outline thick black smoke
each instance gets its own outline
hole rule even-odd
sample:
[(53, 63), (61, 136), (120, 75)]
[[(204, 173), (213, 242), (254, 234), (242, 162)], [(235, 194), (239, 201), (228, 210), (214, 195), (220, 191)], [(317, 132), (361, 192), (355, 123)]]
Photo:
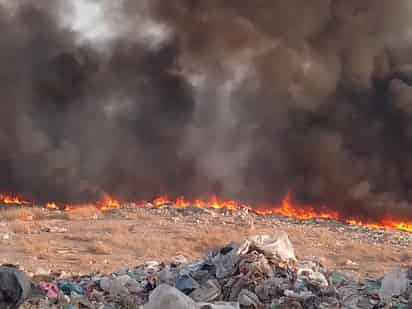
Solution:
[(213, 194), (256, 204), (276, 203), (288, 192), (292, 192), (298, 201), (321, 206), (325, 205), (349, 216), (377, 218), (389, 215), (412, 219), (412, 43), (411, 5), (408, 0), (295, 0), (291, 1), (245, 0), (153, 0), (149, 1), (126, 1), (116, 10), (106, 7), (105, 17), (116, 35), (102, 43), (81, 40), (80, 35), (61, 23), (62, 12), (71, 10), (56, 1), (44, 1), (40, 6), (21, 1), (13, 8), (0, 7), (0, 114), (0, 191), (21, 193), (37, 200), (77, 201), (95, 199), (104, 192), (126, 199), (149, 199), (161, 193), (199, 197)]

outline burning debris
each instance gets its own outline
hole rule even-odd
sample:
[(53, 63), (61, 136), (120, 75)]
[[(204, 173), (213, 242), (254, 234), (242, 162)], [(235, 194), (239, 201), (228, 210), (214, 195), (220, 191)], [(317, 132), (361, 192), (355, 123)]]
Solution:
[[(68, 234), (69, 226), (53, 226), (59, 215), (70, 220), (84, 220), (85, 215), (96, 224), (106, 214), (133, 213), (138, 210), (165, 213), (167, 218), (178, 224), (186, 212), (193, 222), (209, 221), (227, 212), (244, 225), (246, 220), (273, 228), (274, 223), (287, 222), (300, 227), (324, 226), (354, 237), (367, 238), (370, 243), (390, 242), (396, 250), (409, 246), (412, 240), (412, 166), (409, 154), (412, 149), (412, 66), (411, 0), (315, 0), (267, 1), (227, 0), (121, 1), (114, 6), (111, 1), (89, 1), (101, 14), (108, 36), (86, 37), (70, 23), (78, 4), (86, 1), (45, 0), (40, 2), (22, 0), (12, 4), (0, 1), (0, 102), (0, 172), (0, 192), (14, 192), (18, 194), (0, 194), (0, 207), (5, 209), (0, 227), (5, 233), (0, 240), (9, 249), (18, 233), (48, 238), (48, 248), (79, 263), (75, 247), (58, 245), (52, 238), (80, 242)], [(109, 276), (95, 275), (66, 278), (50, 275), (36, 284), (47, 295), (35, 303), (40, 306), (79, 305), (90, 308), (120, 304), (125, 307), (143, 305), (145, 309), (158, 309), (165, 300), (176, 299), (180, 307), (197, 308), (374, 308), (391, 303), (399, 308), (411, 306), (410, 271), (393, 271), (381, 281), (359, 282), (341, 274), (328, 271), (317, 261), (295, 261), (292, 245), (284, 237), (264, 236), (246, 240), (212, 252), (198, 263), (178, 260), (171, 263), (150, 263)], [(106, 233), (90, 244), (87, 238), (80, 238), (86, 249), (102, 256), (114, 254), (104, 241), (114, 236)], [(23, 300), (23, 290), (15, 294), (0, 283), (0, 307), (13, 308)], [(17, 271), (0, 267), (0, 278), (11, 280), (18, 289)], [(51, 226), (30, 226), (26, 221), (46, 219)], [(15, 246), (30, 247), (29, 252), (45, 253), (23, 240)]]
[[(267, 206), (250, 206), (232, 201), (226, 201), (213, 196), (207, 200), (198, 199), (190, 201), (183, 197), (179, 197), (174, 200), (169, 199), (166, 195), (156, 198), (151, 202), (122, 202), (114, 198), (107, 194), (105, 194), (102, 200), (92, 203), (88, 203), (101, 211), (108, 211), (118, 209), (129, 206), (138, 207), (147, 207), (151, 205), (154, 207), (161, 207), (167, 205), (176, 208), (188, 208), (190, 207), (208, 209), (247, 210), (261, 216), (270, 215), (279, 215), (294, 218), (298, 220), (325, 219), (340, 221), (350, 225), (360, 226), (378, 229), (382, 228), (397, 229), (412, 232), (412, 221), (401, 221), (397, 219), (385, 218), (378, 221), (365, 221), (355, 218), (348, 218), (343, 216), (337, 212), (331, 211), (326, 208), (322, 211), (306, 205), (295, 204), (291, 195), (289, 194), (283, 199), (281, 205)], [(19, 198), (5, 195), (1, 195), (0, 204), (23, 206), (26, 205), (35, 205), (35, 203), (29, 202)], [(50, 210), (56, 210), (61, 209), (66, 211), (70, 211), (85, 206), (86, 204), (71, 205), (67, 204), (59, 207), (55, 202), (49, 202), (44, 206)]]
[[(411, 69), (410, 0), (383, 1), (325, 0), (261, 1), (253, 6), (247, 1), (199, 1), (177, 0), (165, 6), (164, 1), (123, 1), (116, 7), (109, 1), (93, 2), (112, 35), (86, 39), (67, 22), (74, 10), (66, 0), (37, 2), (19, 1), (15, 5), (0, 3), (1, 47), (0, 74), (2, 78), (0, 114), (5, 115), (0, 124), (0, 192), (18, 192), (34, 201), (73, 204), (102, 199), (102, 192), (109, 192), (121, 200), (149, 200), (166, 192), (175, 199), (183, 195), (191, 201), (199, 197), (218, 196), (224, 201), (244, 201), (249, 205), (284, 205), (286, 196), (290, 191), (298, 205), (311, 205), (303, 210), (282, 207), (278, 212), (305, 217), (327, 217), (409, 229), (411, 220), (410, 107)], [(119, 206), (107, 200), (99, 207), (109, 209)], [(3, 202), (26, 203), (22, 200), (2, 197)], [(271, 206), (258, 212), (273, 212)]]
[(27, 201), (26, 201), (15, 195), (6, 195), (0, 194), (0, 203), (6, 204), (19, 205), (29, 205), (32, 203)]
[[(68, 305), (69, 301), (76, 309), (79, 300), (81, 307), (97, 300), (89, 298), (86, 286), (92, 285), (94, 290), (100, 294), (97, 302), (133, 303), (140, 296), (147, 300), (150, 288), (145, 295), (137, 294), (141, 286), (132, 282), (125, 287), (136, 292), (117, 295), (115, 289), (124, 290), (125, 268), (130, 267), (127, 275), (135, 280), (142, 277), (131, 267), (154, 259), (166, 262), (161, 267), (165, 267), (178, 263), (184, 264), (188, 267), (208, 250), (213, 250), (206, 259), (219, 266), (215, 274), (217, 282), (203, 282), (195, 274), (188, 277), (186, 272), (168, 284), (187, 294), (196, 302), (215, 302), (201, 298), (202, 294), (231, 293), (235, 286), (225, 288), (221, 280), (231, 279), (235, 282), (242, 273), (232, 272), (231, 265), (239, 263), (239, 271), (244, 267), (254, 267), (260, 260), (251, 259), (256, 255), (246, 251), (243, 239), (247, 239), (247, 243), (258, 243), (262, 245), (258, 252), (270, 260), (272, 250), (276, 250), (282, 259), (293, 259), (297, 253), (298, 261), (314, 261), (323, 265), (322, 273), (328, 281), (331, 273), (341, 274), (355, 283), (359, 281), (374, 285), (383, 273), (397, 266), (407, 269), (410, 265), (412, 234), (398, 230), (380, 229), (351, 225), (329, 219), (309, 219), (305, 220), (273, 214), (264, 216), (251, 212), (248, 208), (230, 209), (219, 208), (175, 207), (170, 204), (159, 205), (147, 204), (144, 208), (129, 204), (110, 211), (100, 212), (96, 208), (92, 211), (85, 207), (75, 208), (68, 211), (34, 207), (6, 206), (0, 224), (0, 243), (2, 247), (2, 263), (14, 263), (22, 266), (49, 296), (40, 306), (53, 305), (58, 297), (58, 305)], [(255, 286), (246, 286), (237, 298), (230, 301), (246, 304), (249, 300), (263, 304), (278, 297), (295, 298), (295, 294), (269, 295), (258, 293)], [(33, 211), (42, 211), (37, 220), (6, 216), (12, 209), (23, 212), (25, 216)], [(239, 245), (239, 250), (229, 251), (234, 246), (224, 246), (229, 238)], [(295, 247), (283, 236), (278, 235), (281, 230), (287, 231)], [(151, 280), (152, 288), (159, 287), (159, 280)], [(291, 278), (298, 274), (292, 262)], [(316, 274), (314, 278), (323, 287), (324, 283)], [(177, 255), (182, 255), (187, 258), (173, 259)], [(265, 234), (273, 236), (257, 237), (251, 236)], [(83, 294), (71, 293), (76, 290), (80, 292), (83, 288)], [(119, 268), (123, 271), (109, 275)], [(319, 298), (316, 288), (312, 293)], [(33, 301), (36, 309), (39, 299)], [(63, 293), (70, 297), (55, 296)], [(351, 296), (353, 291), (351, 286), (348, 292)], [(359, 292), (359, 287), (356, 283), (355, 290)], [(242, 257), (238, 261), (237, 253)], [(278, 264), (271, 267), (280, 268)]]

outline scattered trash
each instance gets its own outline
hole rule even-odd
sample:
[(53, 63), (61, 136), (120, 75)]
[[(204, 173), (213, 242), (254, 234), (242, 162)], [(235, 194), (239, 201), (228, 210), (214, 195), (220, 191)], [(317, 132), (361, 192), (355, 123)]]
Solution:
[(100, 286), (102, 290), (111, 295), (116, 296), (124, 296), (128, 294), (128, 290), (126, 287), (127, 282), (128, 282), (123, 276), (116, 278), (103, 278), (100, 282)]
[(216, 254), (212, 254), (210, 261), (216, 268), (216, 278), (221, 279), (234, 274), (236, 272), (236, 268), (241, 258), (241, 256), (247, 253), (250, 245), (250, 241), (246, 241), (240, 244), (231, 244), (225, 247), (220, 250)]
[(189, 297), (184, 294), (175, 288), (167, 285), (162, 284), (153, 291), (149, 298), (149, 302), (142, 308), (147, 309), (198, 309), (198, 307), (194, 301)]
[(218, 281), (216, 280), (208, 280), (204, 285), (198, 288), (192, 292), (189, 296), (193, 299), (198, 302), (210, 302), (216, 300), (221, 294), (221, 289)]
[(382, 281), (381, 287), (379, 291), (379, 297), (384, 300), (389, 300), (393, 296), (399, 296), (407, 290), (409, 283), (408, 274), (405, 270), (397, 269), (393, 271), (388, 273), (384, 277)]
[(63, 227), (48, 226), (44, 226), (40, 228), (40, 231), (48, 233), (66, 233), (67, 231), (67, 229)]
[(253, 246), (264, 254), (268, 257), (274, 257), (278, 256), (280, 258), (284, 260), (295, 260), (294, 248), (292, 244), (289, 239), (288, 235), (284, 232), (278, 232), (277, 234), (272, 236), (268, 235), (264, 235), (256, 236), (251, 238), (252, 244)]
[(46, 278), (50, 276), (52, 271), (41, 268), (37, 268), (34, 273), (33, 275), (37, 277), (44, 277)]
[(248, 290), (242, 290), (239, 295), (238, 297), (238, 301), (241, 306), (244, 306), (248, 308), (258, 309), (262, 307), (263, 306), (258, 297), (252, 292)]
[(178, 277), (175, 284), (175, 287), (179, 290), (187, 295), (189, 294), (198, 288), (199, 288), (199, 283), (192, 278), (191, 276), (187, 275), (183, 275), (179, 277)]
[(303, 283), (309, 284), (323, 288), (329, 287), (328, 286), (328, 282), (325, 276), (321, 273), (308, 268), (304, 268), (302, 269), (298, 269), (297, 274), (297, 279), (303, 281), (305, 282)]
[(51, 283), (44, 282), (40, 282), (39, 285), (39, 286), (49, 299), (58, 299), (60, 290), (59, 289), (55, 284)]
[(16, 309), (30, 296), (31, 292), (31, 284), (27, 276), (22, 272), (15, 268), (6, 266), (0, 266), (0, 309)]
[[(205, 258), (193, 263), (182, 257), (173, 258), (169, 265), (155, 261), (149, 262), (132, 269), (124, 269), (110, 275), (93, 274), (69, 279), (66, 275), (53, 277), (52, 272), (43, 272), (42, 280), (37, 286), (42, 292), (42, 297), (35, 299), (29, 299), (32, 308), (75, 308), (104, 309), (126, 308), (147, 309), (313, 309), (330, 309), (345, 308), (349, 309), (402, 308), (412, 308), (412, 270), (395, 270), (389, 273), (381, 280), (366, 280), (360, 283), (345, 274), (327, 270), (316, 258), (297, 261), (293, 247), (286, 233), (256, 236), (238, 243), (232, 243), (218, 250), (210, 252)], [(29, 296), (30, 284), (26, 276), (13, 267), (1, 267), (0, 272), (0, 309), (7, 308), (14, 309)]]
[(69, 296), (75, 294), (80, 295), (84, 295), (84, 291), (81, 287), (76, 284), (69, 282), (62, 282), (57, 285), (64, 294)]

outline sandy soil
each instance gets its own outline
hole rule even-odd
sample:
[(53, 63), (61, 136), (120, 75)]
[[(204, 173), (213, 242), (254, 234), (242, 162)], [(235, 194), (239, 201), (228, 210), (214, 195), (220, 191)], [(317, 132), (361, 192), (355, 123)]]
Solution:
[(178, 255), (182, 255), (191, 260), (200, 257), (210, 249), (221, 246), (231, 241), (243, 239), (248, 236), (282, 230), (288, 232), (299, 258), (317, 256), (329, 268), (343, 270), (361, 276), (378, 277), (391, 268), (412, 263), (412, 234), (404, 232), (360, 229), (333, 222), (299, 222), (279, 217), (263, 217), (242, 213), (230, 213), (195, 210), (178, 211), (169, 209), (125, 209), (102, 213), (92, 207), (87, 207), (66, 213), (33, 208), (12, 208), (0, 211), (0, 263), (20, 264), (27, 271), (37, 273), (52, 270), (78, 274), (98, 271), (107, 273), (150, 260), (167, 261)]

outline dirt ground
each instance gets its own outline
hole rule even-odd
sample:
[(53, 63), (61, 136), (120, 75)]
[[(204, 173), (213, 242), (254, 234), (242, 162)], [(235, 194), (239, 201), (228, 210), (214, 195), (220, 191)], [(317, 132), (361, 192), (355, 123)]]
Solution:
[(226, 244), (232, 241), (244, 239), (248, 236), (282, 230), (287, 232), (294, 245), (298, 259), (316, 255), (329, 269), (337, 269), (362, 276), (377, 277), (392, 268), (412, 263), (412, 234), (395, 231), (365, 230), (327, 222), (316, 223), (292, 222), (285, 218), (264, 217), (240, 213), (235, 214), (198, 210), (177, 211), (168, 209), (125, 209), (102, 213), (91, 206), (67, 212), (51, 211), (35, 208), (12, 208), (0, 210), (0, 263), (20, 264), (28, 272), (40, 273), (50, 271), (64, 271), (75, 275), (93, 272), (111, 272), (127, 267), (131, 267), (147, 261), (167, 261), (180, 254), (191, 260), (201, 257), (209, 250)]

